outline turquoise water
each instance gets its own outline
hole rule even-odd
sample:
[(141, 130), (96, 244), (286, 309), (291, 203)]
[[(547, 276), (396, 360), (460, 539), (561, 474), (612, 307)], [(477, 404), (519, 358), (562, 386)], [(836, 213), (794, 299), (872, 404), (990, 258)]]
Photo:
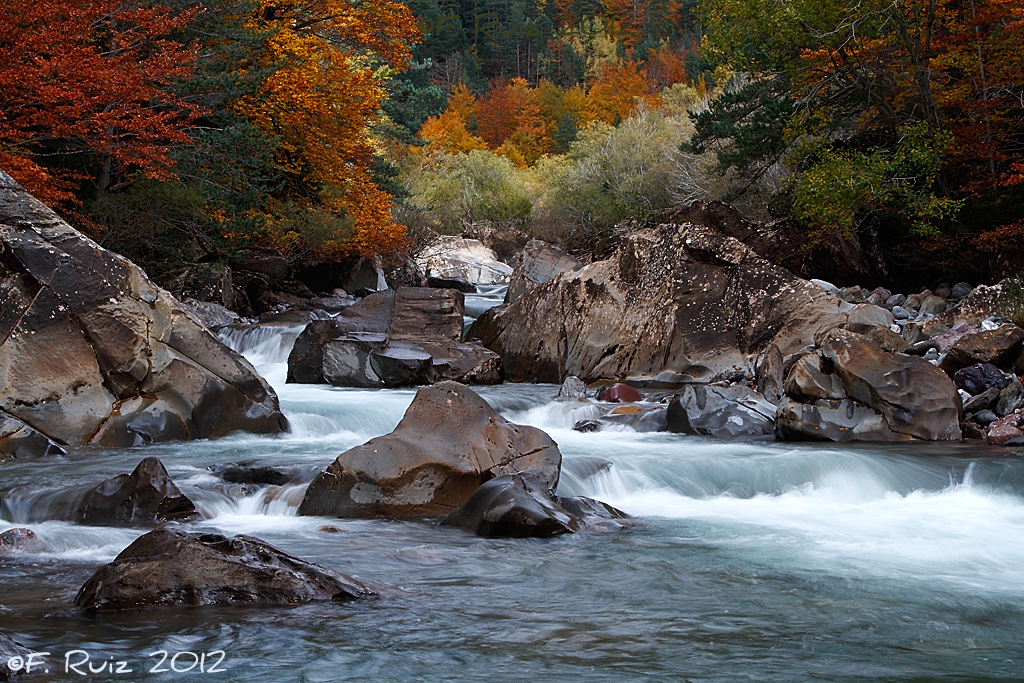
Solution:
[[(107, 680), (332, 681), (567, 681), (1024, 680), (1024, 457), (975, 445), (802, 446), (620, 431), (580, 434), (570, 430), (574, 421), (592, 416), (585, 405), (553, 402), (556, 386), (502, 386), (479, 391), (505, 416), (551, 432), (565, 456), (560, 494), (596, 496), (636, 516), (641, 526), (622, 533), (586, 533), (552, 539), (493, 540), (424, 522), (299, 518), (294, 513), (307, 482), (343, 450), (392, 429), (412, 399), (413, 391), (364, 391), (284, 384), (284, 359), (296, 329), (280, 328), (231, 337), (277, 388), (294, 430), (281, 438), (243, 437), (109, 452), (84, 449), (63, 460), (4, 464), (0, 492), (0, 531), (16, 526), (32, 527), (44, 543), (41, 553), (0, 555), (0, 629), (41, 653), (49, 670), (22, 676), (23, 681)], [(185, 528), (255, 535), (291, 553), (379, 585), (381, 597), (350, 604), (321, 604), (282, 608), (182, 608), (85, 617), (70, 607), (80, 584), (142, 532), (130, 529), (86, 528), (53, 519), (71, 494), (118, 472), (128, 471), (149, 454), (159, 457), (205, 517)], [(228, 462), (290, 466), (295, 480), (282, 488), (226, 485), (208, 468)], [(111, 660), (124, 661), (131, 674), (65, 672), (65, 653), (84, 650), (95, 668)], [(151, 672), (152, 667), (184, 669), (205, 652), (204, 669), (220, 659), (215, 672)]]

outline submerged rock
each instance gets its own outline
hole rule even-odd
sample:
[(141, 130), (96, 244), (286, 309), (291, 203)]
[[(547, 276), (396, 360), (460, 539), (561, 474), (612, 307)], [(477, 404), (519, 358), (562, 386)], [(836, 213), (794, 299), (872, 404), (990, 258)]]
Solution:
[(524, 472), (519, 474), (502, 476), (482, 484), (461, 507), (444, 518), (441, 524), (460, 527), (484, 537), (546, 537), (579, 531), (589, 525), (621, 528), (628, 526), (626, 514), (599, 501), (587, 498), (563, 498), (554, 496), (544, 483), (544, 478), (533, 472)]
[(34, 531), (26, 528), (14, 528), (0, 533), (0, 555), (14, 551), (25, 551), (34, 552), (43, 546)]
[(173, 482), (160, 460), (152, 457), (143, 460), (131, 474), (122, 474), (106, 480), (86, 493), (76, 514), (76, 522), (89, 525), (117, 525), (151, 523), (169, 521), (184, 521), (197, 517), (198, 513), (192, 501), (183, 494)]
[[(224, 346), (198, 319), (167, 292), (155, 286), (137, 265), (103, 248), (74, 229), (21, 188), (6, 174), (0, 171), (0, 247), (6, 275), (0, 278), (5, 299), (0, 315), (0, 373), (5, 378), (0, 393), (0, 413), (6, 434), (0, 437), (0, 448), (21, 455), (53, 452), (42, 438), (57, 447), (91, 444), (120, 447), (173, 439), (218, 437), (240, 430), (262, 433), (283, 431), (286, 424), (273, 391), (244, 358)], [(30, 430), (10, 428), (19, 422)]]
[(0, 681), (8, 681), (11, 676), (20, 672), (18, 671), (13, 671), (10, 664), (19, 661), (15, 658), (26, 658), (31, 652), (31, 651), (4, 634), (0, 632)]
[(562, 458), (555, 442), (541, 430), (508, 422), (468, 387), (454, 382), (442, 382), (436, 385), (420, 389), (395, 431), (345, 452), (312, 482), (299, 509), (299, 514), (345, 517), (419, 517), (446, 514), (461, 506), (483, 482), (500, 475), (532, 470), (541, 471), (546, 487), (556, 487)]
[(183, 605), (194, 606), (240, 604), (285, 605), (315, 601), (348, 601), (374, 594), (368, 587), (355, 580), (285, 553), (255, 538), (244, 536), (229, 538), (215, 534), (192, 534), (177, 530), (157, 529), (137, 539), (112, 562), (98, 570), (84, 585), (76, 597), (75, 605), (82, 609), (96, 611), (128, 610), (154, 606)]

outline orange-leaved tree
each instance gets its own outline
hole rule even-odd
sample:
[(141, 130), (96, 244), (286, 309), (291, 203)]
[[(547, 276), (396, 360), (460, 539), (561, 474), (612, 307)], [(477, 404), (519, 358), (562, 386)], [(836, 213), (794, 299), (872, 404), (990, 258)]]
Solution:
[(532, 164), (547, 150), (549, 139), (537, 95), (524, 78), (516, 78), (509, 80), (499, 79), (493, 83), (488, 93), (477, 103), (476, 112), (481, 137), (494, 149), (506, 148), (507, 154), (517, 165)]
[(173, 13), (166, 7), (125, 0), (0, 0), (0, 165), (44, 202), (74, 202), (79, 182), (91, 177), (102, 190), (127, 182), (134, 172), (149, 178), (170, 178), (169, 144), (188, 142), (188, 132), (197, 110), (172, 93), (168, 86), (176, 79), (187, 77), (195, 66), (195, 50), (165, 37), (188, 24), (195, 12)]
[(459, 153), (487, 149), (487, 144), (483, 139), (471, 133), (468, 128), (471, 120), (475, 120), (476, 98), (463, 83), (459, 82), (449, 94), (447, 107), (441, 114), (428, 118), (419, 132), (419, 137), (429, 143), (430, 149), (438, 152)]
[(306, 196), (309, 202), (351, 219), (353, 234), (326, 240), (319, 256), (328, 257), (347, 251), (382, 254), (401, 246), (405, 229), (393, 220), (390, 197), (371, 177), (374, 148), (370, 126), (377, 118), (384, 92), (382, 82), (388, 72), (405, 69), (410, 57), (410, 44), (419, 38), (415, 18), (407, 6), (391, 0), (260, 0), (258, 14), (253, 20), (259, 30), (272, 32), (266, 41), (264, 63), (276, 67), (256, 94), (239, 99), (235, 107), (266, 133), (278, 139), (277, 162), (291, 182), (292, 196)]
[(591, 86), (588, 96), (590, 114), (592, 118), (613, 125), (617, 125), (639, 109), (655, 106), (658, 100), (651, 92), (646, 72), (638, 62), (628, 60), (616, 65), (605, 64), (598, 80)]

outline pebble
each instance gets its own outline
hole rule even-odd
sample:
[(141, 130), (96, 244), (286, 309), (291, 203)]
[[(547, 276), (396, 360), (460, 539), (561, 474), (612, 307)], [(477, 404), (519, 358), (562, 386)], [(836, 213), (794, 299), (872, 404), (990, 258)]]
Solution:
[(898, 320), (907, 320), (912, 316), (909, 312), (901, 306), (897, 305), (893, 305), (892, 311), (894, 318)]

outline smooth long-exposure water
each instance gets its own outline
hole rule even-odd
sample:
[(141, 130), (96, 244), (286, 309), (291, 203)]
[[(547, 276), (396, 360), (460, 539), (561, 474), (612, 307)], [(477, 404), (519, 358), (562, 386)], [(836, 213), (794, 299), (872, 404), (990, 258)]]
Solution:
[[(49, 670), (22, 676), (22, 681), (206, 679), (224, 681), (561, 681), (686, 680), (713, 681), (1024, 680), (1024, 457), (976, 444), (879, 446), (795, 445), (619, 431), (579, 434), (570, 426), (594, 414), (585, 404), (554, 402), (557, 387), (507, 385), (479, 390), (507, 418), (546, 429), (566, 456), (559, 493), (599, 498), (636, 516), (642, 525), (626, 532), (583, 533), (551, 539), (486, 540), (427, 522), (301, 518), (294, 513), (307, 483), (345, 449), (393, 429), (414, 396), (414, 391), (368, 391), (285, 384), (285, 357), (299, 327), (279, 327), (226, 335), (273, 384), (292, 425), (291, 433), (275, 438), (249, 436), (116, 451), (84, 449), (62, 459), (2, 464), (0, 531), (27, 525), (43, 540), (42, 552), (0, 555), (0, 630), (42, 653)], [(250, 534), (306, 559), (378, 585), (382, 596), (356, 603), (270, 608), (173, 608), (88, 616), (71, 608), (80, 585), (145, 530), (83, 527), (55, 519), (75, 494), (151, 455), (159, 457), (205, 517), (186, 529)], [(281, 487), (228, 485), (212, 471), (226, 463), (280, 465), (293, 471), (293, 482)], [(109, 660), (126, 661), (131, 674), (65, 672), (65, 653), (83, 649), (96, 667)], [(216, 673), (170, 671), (174, 653), (225, 652)], [(185, 654), (173, 663), (181, 671), (194, 661)]]

